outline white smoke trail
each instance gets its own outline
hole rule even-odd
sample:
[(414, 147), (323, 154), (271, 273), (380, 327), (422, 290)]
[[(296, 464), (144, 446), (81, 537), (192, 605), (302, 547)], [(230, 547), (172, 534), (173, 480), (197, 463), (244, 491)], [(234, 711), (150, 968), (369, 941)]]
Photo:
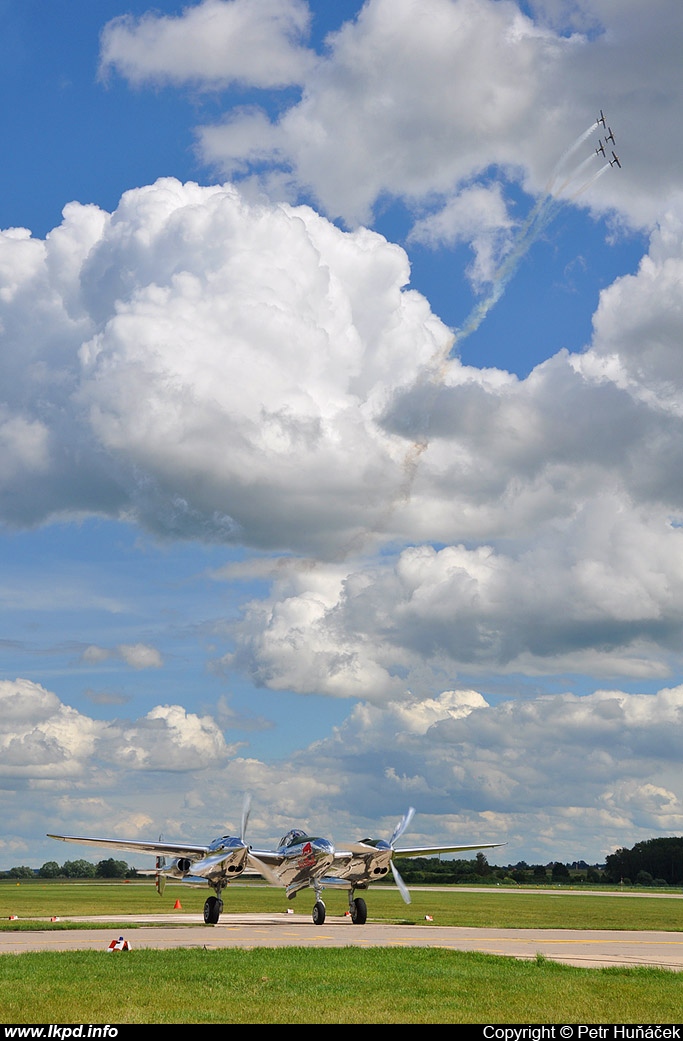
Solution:
[(550, 194), (555, 180), (564, 165), (568, 159), (588, 138), (600, 125), (599, 121), (596, 121), (574, 141), (574, 142), (561, 156), (557, 162), (552, 172), (548, 183), (546, 187), (546, 194)]
[(473, 308), (464, 324), (454, 331), (454, 339), (447, 357), (443, 359), (440, 368), (457, 346), (477, 330), (493, 306), (499, 301), (525, 255), (565, 202), (577, 198), (610, 166), (609, 162), (565, 200), (562, 196), (563, 192), (580, 178), (586, 168), (597, 157), (595, 152), (573, 167), (559, 186), (553, 187), (560, 172), (568, 160), (600, 125), (597, 121), (580, 135), (558, 160), (548, 183), (548, 189), (535, 205), (519, 230), (512, 249), (493, 276), (491, 289), (488, 295)]
[(609, 169), (611, 168), (611, 162), (607, 162), (584, 184), (570, 197), (570, 201), (575, 199), (585, 191), (600, 177)]
[(595, 152), (589, 156), (572, 171), (562, 184), (558, 187), (554, 193), (555, 195), (559, 196), (568, 185), (577, 179), (586, 167), (593, 163), (597, 156)]
[(421, 455), (429, 448), (431, 417), (438, 393), (444, 383), (449, 360), (460, 344), (477, 330), (492, 308), (501, 298), (527, 252), (566, 202), (572, 201), (585, 191), (611, 166), (609, 162), (576, 189), (572, 195), (563, 198), (564, 190), (581, 178), (585, 169), (597, 158), (595, 152), (570, 169), (562, 184), (555, 186), (560, 174), (570, 158), (601, 124), (596, 121), (573, 142), (556, 163), (543, 196), (536, 203), (519, 229), (511, 250), (501, 263), (493, 278), (490, 292), (472, 310), (462, 326), (453, 331), (452, 339), (433, 359), (421, 382), (424, 392), (420, 432), (413, 442), (403, 462), (403, 480), (397, 494), (389, 504), (386, 516), (387, 522), (398, 502), (409, 502)]

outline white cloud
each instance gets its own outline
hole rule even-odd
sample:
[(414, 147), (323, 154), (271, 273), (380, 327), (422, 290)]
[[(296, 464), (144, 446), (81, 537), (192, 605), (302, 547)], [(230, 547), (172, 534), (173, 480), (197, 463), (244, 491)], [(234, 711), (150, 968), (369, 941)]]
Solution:
[(111, 724), (103, 738), (99, 753), (104, 760), (121, 768), (144, 771), (182, 772), (204, 770), (224, 763), (234, 750), (228, 747), (220, 730), (213, 719), (208, 716), (200, 717), (179, 705), (156, 706), (144, 717), (131, 724), (123, 722)]
[(162, 656), (157, 649), (141, 643), (129, 645), (119, 645), (118, 652), (126, 663), (135, 669), (158, 668), (162, 666), (163, 662)]
[[(407, 0), (370, 0), (354, 22), (348, 22), (328, 40), (330, 54), (313, 65), (302, 101), (285, 112), (277, 125), (277, 137), (270, 130), (263, 140), (272, 142), (274, 163), (291, 164), (300, 184), (311, 186), (324, 211), (353, 223), (367, 221), (374, 202), (385, 191), (416, 198), (432, 191), (449, 191), (455, 183), (494, 162), (517, 162), (515, 141), (533, 109), (542, 61), (548, 61), (562, 44), (550, 33), (539, 32), (512, 4), (484, 4), (470, 0), (426, 0), (419, 11)], [(260, 116), (252, 112), (231, 117), (224, 125), (205, 128), (200, 132), (204, 158), (229, 172), (242, 162), (245, 131), (253, 142)], [(494, 139), (499, 150), (496, 158), (490, 145)], [(489, 73), (496, 68), (495, 86)]]
[(120, 660), (135, 669), (160, 668), (163, 664), (163, 659), (158, 649), (142, 643), (135, 644), (122, 644), (113, 649), (100, 647), (93, 645), (87, 646), (82, 655), (83, 662), (92, 665), (98, 665), (112, 659)]
[(136, 85), (146, 82), (176, 83), (192, 82), (213, 88), (235, 83), (264, 88), (301, 83), (312, 58), (302, 43), (308, 32), (310, 17), (308, 6), (303, 0), (204, 0), (197, 5), (185, 7), (181, 15), (168, 16), (150, 12), (137, 19), (129, 15), (121, 16), (106, 24), (101, 41), (101, 68), (104, 73), (113, 68)]
[[(423, 444), (406, 511), (397, 512), (393, 524), (448, 544), (440, 553), (428, 547), (405, 550), (391, 579), (387, 567), (366, 580), (362, 598), (373, 597), (380, 615), (383, 603), (392, 604), (393, 621), (382, 633), (402, 630), (397, 640), (403, 654), (411, 642), (446, 650), (459, 662), (480, 652), (489, 662), (498, 654), (521, 667), (539, 668), (538, 651), (557, 667), (570, 667), (573, 656), (583, 669), (667, 673), (669, 653), (680, 654), (680, 426), (678, 345), (683, 334), (680, 219), (669, 211), (653, 235), (651, 247), (636, 275), (621, 278), (601, 294), (592, 345), (581, 355), (557, 354), (522, 381), (496, 373), (464, 369), (455, 362), (443, 369), (441, 381), (398, 395), (385, 421)], [(529, 642), (523, 651), (516, 641), (521, 632)], [(408, 576), (414, 558), (415, 584)], [(434, 562), (443, 565), (429, 578)], [(406, 628), (397, 620), (406, 611)], [(460, 538), (475, 545), (457, 545)]]
[[(5, 521), (29, 523), (76, 511), (125, 516), (164, 534), (345, 558), (347, 563), (316, 567), (300, 561), (281, 571), (267, 598), (250, 603), (238, 632), (234, 660), (271, 688), (382, 700), (395, 695), (420, 666), (511, 670), (593, 669), (604, 675), (664, 675), (681, 656), (681, 427), (678, 346), (683, 335), (682, 218), (673, 206), (662, 219), (638, 271), (610, 285), (600, 297), (593, 342), (583, 354), (558, 353), (521, 380), (504, 372), (469, 368), (446, 357), (452, 337), (419, 294), (405, 288), (409, 273), (405, 252), (369, 230), (345, 233), (307, 207), (250, 203), (232, 186), (201, 187), (166, 179), (126, 193), (113, 216), (73, 205), (43, 243), (8, 234), (2, 241), (8, 294), (0, 303), (0, 321), (12, 330), (6, 412), (26, 435), (15, 439), (15, 460), (0, 475), (0, 508)], [(144, 645), (110, 651), (137, 668), (161, 665), (159, 652)], [(395, 554), (374, 560), (372, 548), (394, 538)]]
[(141, 719), (105, 721), (91, 719), (60, 701), (55, 694), (28, 680), (18, 679), (14, 681), (0, 681), (0, 702), (2, 709), (3, 728), (0, 737), (0, 772), (4, 777), (92, 785), (94, 789), (109, 787), (112, 771), (118, 774), (127, 770), (175, 772), (200, 771), (225, 763), (235, 751), (226, 742), (213, 717), (196, 715), (177, 705), (156, 706)]
[(510, 247), (513, 222), (508, 214), (500, 184), (489, 187), (477, 186), (465, 189), (446, 203), (442, 209), (415, 222), (407, 241), (422, 243), (434, 248), (444, 244), (453, 245), (461, 241), (470, 242), (476, 258), (467, 273), (476, 286), (492, 281), (497, 273), (503, 257)]
[[(368, 834), (386, 838), (409, 804), (418, 808), (408, 839), (416, 843), (508, 841), (508, 846), (490, 856), (496, 862), (601, 859), (615, 848), (651, 837), (653, 831), (676, 834), (683, 826), (683, 793), (680, 786), (679, 751), (683, 712), (683, 687), (673, 687), (649, 696), (605, 689), (583, 697), (566, 694), (507, 701), (492, 706), (475, 690), (450, 690), (426, 699), (406, 694), (381, 706), (359, 702), (332, 735), (272, 764), (235, 756), (222, 742), (212, 717), (198, 717), (177, 706), (160, 706), (136, 722), (98, 725), (97, 739), (79, 755), (80, 785), (74, 788), (74, 773), (52, 773), (52, 785), (42, 788), (44, 821), (32, 809), (31, 828), (80, 834), (102, 833), (153, 838), (162, 830), (166, 836), (201, 842), (220, 832), (238, 834), (243, 791), (253, 794), (249, 834), (255, 844), (270, 844), (294, 824), (311, 827), (340, 843)], [(55, 696), (43, 690), (46, 732), (68, 712)], [(24, 731), (34, 724), (30, 698), (35, 688), (23, 681)], [(23, 742), (24, 768), (33, 769), (32, 749)], [(25, 794), (18, 790), (13, 820), (20, 816)], [(21, 831), (15, 824), (6, 837), (18, 842)]]
[(663, 215), (652, 236), (649, 252), (643, 259), (636, 274), (622, 276), (601, 294), (599, 307), (594, 317), (594, 337), (591, 351), (577, 364), (581, 371), (598, 379), (601, 374), (629, 392), (638, 401), (646, 402), (655, 411), (661, 410), (680, 419), (683, 414), (681, 399), (683, 372), (680, 362), (680, 345), (683, 328), (683, 224), (681, 207), (671, 207)]
[[(13, 522), (42, 520), (70, 510), (136, 516), (160, 532), (300, 548), (352, 542), (384, 514), (387, 499), (401, 486), (402, 444), (379, 430), (376, 421), (394, 387), (406, 386), (451, 337), (419, 294), (403, 289), (410, 273), (404, 251), (367, 229), (345, 234), (306, 207), (249, 205), (232, 186), (204, 188), (167, 179), (126, 193), (114, 215), (95, 220), (91, 207), (67, 207), (63, 226), (41, 243), (21, 279), (12, 267), (12, 292), (0, 310), (0, 321), (14, 328), (7, 359), (17, 378), (8, 389), (9, 405), (17, 398), (15, 418), (27, 430), (43, 422), (40, 481), (26, 467), (6, 472), (0, 510)], [(8, 259), (26, 242), (9, 237), (5, 243)]]
[(421, 202), (471, 191), (469, 182), (494, 165), (537, 194), (546, 188), (554, 164), (603, 107), (615, 129), (624, 164), (619, 176), (602, 177), (579, 200), (602, 212), (618, 209), (633, 224), (651, 224), (661, 213), (662, 203), (680, 191), (680, 138), (670, 132), (682, 99), (678, 67), (683, 21), (677, 0), (661, 0), (657, 17), (643, 21), (639, 1), (591, 4), (580, 18), (576, 7), (535, 4), (536, 21), (521, 13), (517, 4), (480, 0), (423, 0), (418, 9), (410, 0), (368, 0), (357, 17), (328, 38), (326, 52), (310, 65), (302, 98), (274, 119), (259, 109), (229, 111), (223, 122), (199, 128), (203, 158), (229, 175), (245, 171), (245, 162), (256, 157), (269, 169), (260, 182), (274, 192), (311, 190), (323, 210), (352, 224), (368, 221), (377, 202), (388, 195)]
[(14, 681), (0, 681), (0, 715), (4, 723), (0, 735), (0, 776), (17, 780), (26, 779), (32, 780), (79, 779), (84, 775), (87, 763), (106, 724), (89, 719), (67, 705), (63, 705), (55, 695), (29, 680), (18, 679)]

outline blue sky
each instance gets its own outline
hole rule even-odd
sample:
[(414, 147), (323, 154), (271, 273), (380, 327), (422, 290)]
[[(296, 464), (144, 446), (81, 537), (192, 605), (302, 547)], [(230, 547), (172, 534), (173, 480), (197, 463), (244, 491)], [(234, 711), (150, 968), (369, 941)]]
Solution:
[[(600, 859), (617, 847), (683, 828), (678, 752), (682, 719), (681, 417), (682, 211), (679, 50), (683, 19), (677, 0), (656, 0), (645, 27), (637, 0), (536, 0), (372, 0), (334, 4), (301, 0), (205, 0), (187, 5), (72, 1), (68, 19), (48, 4), (0, 2), (3, 160), (0, 185), (0, 347), (4, 375), (0, 415), (0, 868), (60, 858), (44, 832), (204, 839), (238, 826), (244, 790), (252, 792), (251, 838), (264, 844), (299, 822), (338, 840), (389, 833), (408, 805), (414, 805), (413, 841), (508, 841), (500, 862)], [(594, 123), (601, 108), (614, 131), (621, 170), (593, 152), (607, 131)], [(474, 308), (492, 304), (472, 335), (461, 335)]]

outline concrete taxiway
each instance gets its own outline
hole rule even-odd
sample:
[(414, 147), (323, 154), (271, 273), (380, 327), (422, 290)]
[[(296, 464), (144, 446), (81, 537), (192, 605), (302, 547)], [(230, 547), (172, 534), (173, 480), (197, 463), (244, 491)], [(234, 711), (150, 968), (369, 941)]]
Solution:
[(116, 916), (114, 926), (103, 924), (113, 918), (62, 919), (63, 924), (92, 922), (92, 928), (66, 929), (25, 932), (0, 932), (0, 954), (36, 951), (106, 950), (111, 940), (124, 935), (133, 950), (147, 948), (201, 947), (206, 949), (293, 946), (309, 947), (374, 946), (406, 947), (427, 946), (453, 950), (477, 951), (532, 960), (538, 953), (556, 961), (583, 967), (626, 966), (651, 966), (683, 971), (683, 932), (534, 929), (499, 929), (372, 923), (355, 927), (348, 917), (329, 917), (323, 926), (314, 926), (309, 916), (282, 914), (224, 915), (216, 926), (204, 926), (201, 915), (177, 914), (148, 916)]

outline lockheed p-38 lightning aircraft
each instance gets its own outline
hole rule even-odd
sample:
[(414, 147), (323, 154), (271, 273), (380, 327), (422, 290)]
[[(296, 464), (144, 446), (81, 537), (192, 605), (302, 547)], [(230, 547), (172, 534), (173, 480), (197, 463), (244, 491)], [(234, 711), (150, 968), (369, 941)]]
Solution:
[(346, 889), (349, 894), (349, 911), (354, 924), (366, 924), (367, 908), (364, 898), (356, 896), (356, 890), (366, 890), (370, 883), (383, 880), (390, 871), (405, 902), (410, 904), (410, 894), (394, 863), (393, 859), (480, 850), (497, 847), (503, 843), (431, 846), (396, 847), (395, 843), (407, 828), (415, 812), (412, 806), (397, 824), (389, 841), (367, 838), (338, 850), (329, 839), (310, 835), (299, 829), (289, 830), (274, 850), (256, 849), (246, 844), (245, 837), (249, 811), (245, 802), (240, 835), (218, 837), (208, 845), (171, 842), (93, 838), (50, 834), (49, 837), (63, 841), (117, 849), (121, 851), (153, 854), (156, 858), (156, 869), (138, 873), (155, 875), (158, 892), (162, 892), (167, 878), (211, 886), (215, 894), (207, 899), (204, 906), (205, 924), (216, 924), (223, 909), (222, 890), (245, 871), (263, 876), (271, 884), (285, 888), (288, 899), (293, 899), (300, 890), (310, 887), (314, 889), (315, 899), (312, 915), (314, 924), (323, 925), (327, 911), (320, 895), (324, 889)]

